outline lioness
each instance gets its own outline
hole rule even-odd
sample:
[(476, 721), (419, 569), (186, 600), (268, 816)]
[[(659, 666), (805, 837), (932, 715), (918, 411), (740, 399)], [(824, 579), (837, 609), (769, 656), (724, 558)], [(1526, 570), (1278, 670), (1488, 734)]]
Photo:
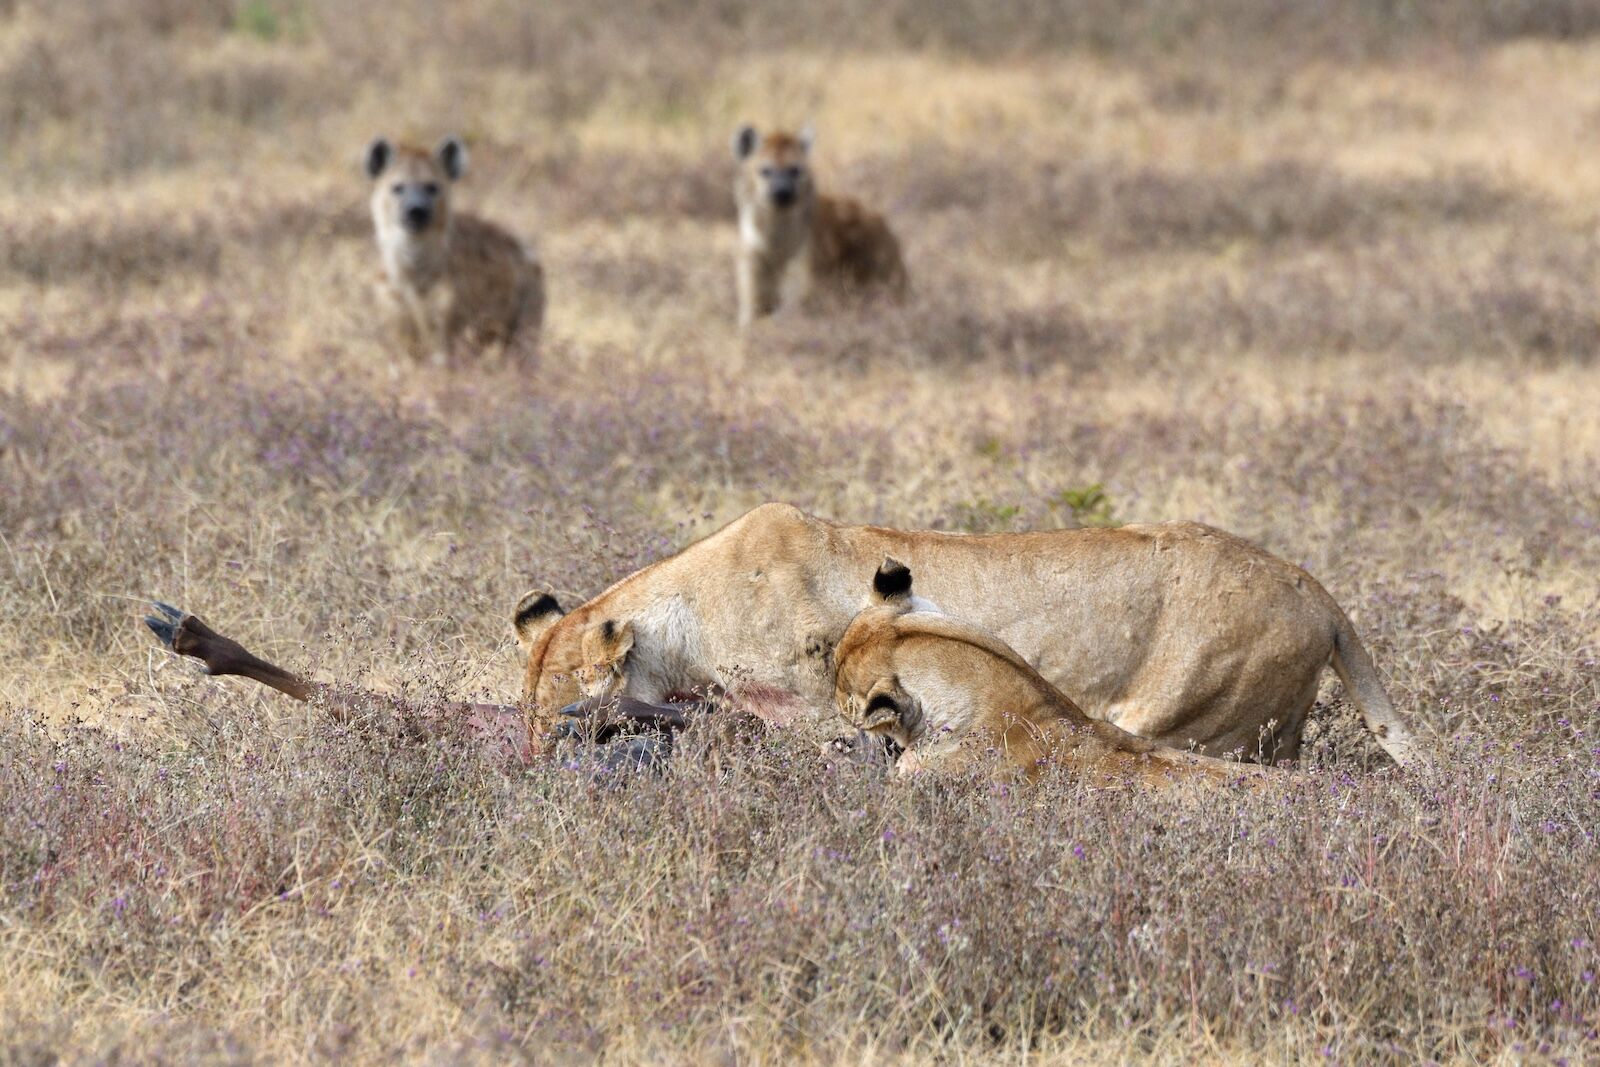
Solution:
[(882, 287), (896, 297), (904, 296), (908, 283), (898, 241), (882, 217), (853, 200), (819, 194), (810, 166), (811, 131), (795, 135), (777, 130), (764, 136), (747, 124), (734, 134), (734, 153), (739, 165), (735, 186), (739, 231), (737, 286), (740, 328), (777, 311), (791, 266), (798, 267), (797, 289), (803, 296), (824, 287), (838, 293)]
[(909, 562), (921, 592), (950, 613), (991, 631), (1087, 713), (1154, 742), (1267, 761), (1297, 756), (1301, 729), (1324, 667), (1332, 665), (1382, 746), (1401, 764), (1414, 756), (1414, 742), (1342, 609), (1308, 573), (1236, 537), (1193, 522), (981, 536), (839, 525), (777, 503), (759, 506), (719, 531), (633, 574), (566, 615), (549, 592), (529, 592), (518, 604), (512, 621), (527, 657), (525, 696), (533, 700), (531, 727), (536, 734), (551, 725), (556, 710), (582, 697), (622, 694), (651, 704), (697, 690), (720, 688), (771, 720), (822, 722), (832, 717), (835, 650), (859, 605), (862, 586), (886, 555)]
[(1048, 766), (1095, 784), (1257, 781), (1263, 770), (1164, 747), (1089, 716), (996, 637), (912, 597), (912, 574), (904, 565), (890, 558), (874, 574), (871, 604), (854, 618), (838, 644), (835, 702), (839, 713), (858, 730), (888, 739), (899, 750), (898, 765), (903, 772), (924, 769), (954, 771), (998, 759), (1001, 767), (1035, 780)]
[(545, 306), (543, 268), (528, 247), (496, 224), (452, 208), (451, 186), (466, 172), (467, 152), (459, 138), (447, 137), (431, 153), (419, 147), (393, 144), (382, 137), (373, 140), (365, 153), (365, 171), (373, 183), (370, 204), (383, 272), (374, 288), (404, 346), (416, 356), (444, 366), (465, 347), (501, 354), (520, 334), (529, 346), (541, 327)]

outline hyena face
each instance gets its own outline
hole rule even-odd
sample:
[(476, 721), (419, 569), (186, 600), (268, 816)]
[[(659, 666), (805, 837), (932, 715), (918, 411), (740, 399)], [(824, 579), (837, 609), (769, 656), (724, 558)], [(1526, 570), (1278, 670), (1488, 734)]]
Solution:
[(809, 199), (813, 192), (809, 158), (812, 136), (808, 128), (797, 135), (777, 131), (761, 136), (753, 126), (745, 125), (736, 132), (733, 151), (741, 164), (740, 199), (784, 211)]
[(465, 172), (466, 150), (458, 138), (448, 137), (431, 153), (412, 146), (395, 146), (382, 137), (373, 141), (367, 150), (365, 170), (374, 183), (371, 204), (375, 224), (380, 234), (397, 230), (414, 237), (445, 230), (449, 220), (450, 185)]

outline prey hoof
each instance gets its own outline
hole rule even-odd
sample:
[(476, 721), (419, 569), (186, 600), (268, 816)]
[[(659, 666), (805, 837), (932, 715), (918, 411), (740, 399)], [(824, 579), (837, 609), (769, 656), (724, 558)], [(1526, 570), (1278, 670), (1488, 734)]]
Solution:
[(168, 649), (176, 651), (175, 642), (179, 628), (188, 614), (175, 607), (162, 601), (153, 601), (152, 606), (154, 613), (143, 618), (145, 624)]

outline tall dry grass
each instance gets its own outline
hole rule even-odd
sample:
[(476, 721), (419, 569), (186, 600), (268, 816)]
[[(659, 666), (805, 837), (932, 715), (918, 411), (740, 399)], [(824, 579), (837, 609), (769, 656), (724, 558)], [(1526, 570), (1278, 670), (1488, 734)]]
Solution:
[[(1600, 462), (1596, 219), (1600, 62), (1591, 3), (1086, 4), (652, 5), (353, 4), (145, 0), (0, 10), (0, 720), (0, 1055), (13, 1062), (354, 1060), (864, 1062), (1586, 1061), (1596, 1056)], [(1437, 747), (1436, 764), (1401, 776), (1386, 768), (1330, 681), (1311, 726), (1310, 774), (1270, 794), (1185, 804), (1050, 785), (1027, 793), (826, 768), (786, 733), (694, 748), (662, 777), (631, 781), (563, 765), (506, 775), (455, 742), (349, 727), (169, 659), (138, 628), (139, 597), (162, 595), (314, 674), (430, 701), (517, 695), (521, 675), (505, 616), (536, 582), (576, 601), (769, 497), (845, 519), (980, 530), (1189, 516), (1227, 527), (1311, 568), (1353, 614), (1399, 703)], [(538, 368), (441, 374), (396, 360), (369, 322), (364, 285), (374, 266), (356, 154), (373, 133), (432, 138), (452, 127), (473, 141), (465, 201), (538, 241), (551, 278), (551, 311)], [(742, 345), (734, 335), (727, 135), (743, 120), (817, 124), (823, 178), (884, 208), (903, 235), (916, 291), (908, 305), (775, 320)]]

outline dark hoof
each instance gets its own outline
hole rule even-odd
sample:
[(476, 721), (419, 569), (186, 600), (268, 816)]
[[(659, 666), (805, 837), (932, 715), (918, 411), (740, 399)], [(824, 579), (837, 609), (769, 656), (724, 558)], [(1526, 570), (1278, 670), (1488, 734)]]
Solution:
[(175, 640), (179, 627), (188, 614), (173, 606), (162, 601), (154, 601), (152, 605), (155, 614), (147, 615), (143, 620), (145, 624), (168, 649), (175, 651)]

